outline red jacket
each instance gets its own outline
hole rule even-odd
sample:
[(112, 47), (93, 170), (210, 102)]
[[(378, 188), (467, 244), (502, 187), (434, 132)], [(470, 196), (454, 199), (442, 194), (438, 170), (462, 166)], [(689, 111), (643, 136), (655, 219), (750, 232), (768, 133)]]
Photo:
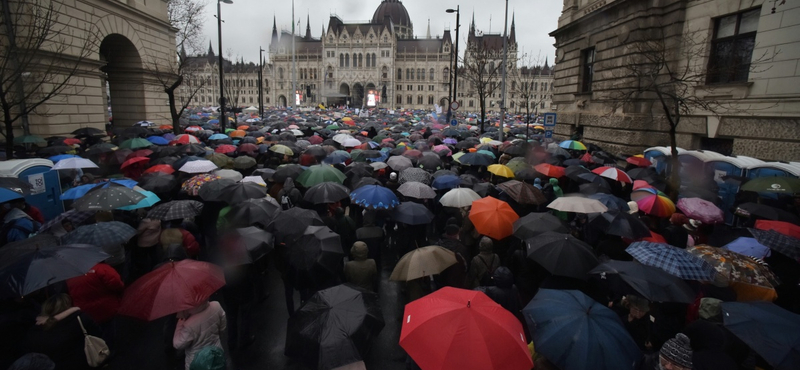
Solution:
[(104, 263), (98, 263), (86, 274), (67, 280), (67, 285), (69, 293), (73, 300), (73, 305), (79, 308), (98, 323), (103, 323), (108, 321), (115, 316), (119, 308), (124, 288), (124, 284), (116, 270), (110, 266)]
[(40, 224), (41, 224), (45, 223), (43, 215), (40, 210), (36, 207), (32, 205), (28, 204), (24, 212), (29, 216), (35, 221), (36, 221)]
[(183, 243), (183, 247), (185, 248), (186, 252), (189, 257), (195, 257), (198, 255), (200, 248), (199, 244), (196, 240), (194, 236), (188, 231), (184, 229), (180, 228), (180, 231), (182, 235)]

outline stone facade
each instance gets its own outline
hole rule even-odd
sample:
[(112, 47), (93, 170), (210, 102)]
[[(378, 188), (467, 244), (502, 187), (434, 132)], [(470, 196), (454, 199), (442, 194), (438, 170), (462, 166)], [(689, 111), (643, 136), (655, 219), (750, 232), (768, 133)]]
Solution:
[[(584, 141), (597, 143), (610, 151), (634, 154), (649, 146), (669, 146), (668, 127), (658, 106), (653, 106), (653, 100), (643, 99), (637, 103), (619, 107), (610, 102), (615, 82), (627, 59), (635, 49), (631, 46), (637, 37), (659, 35), (669, 43), (682, 37), (694, 39), (701, 51), (689, 58), (679, 54), (674, 56), (674, 63), (691, 65), (694, 70), (707, 75), (707, 81), (695, 85), (690, 93), (700, 98), (714, 101), (725, 108), (708, 111), (695, 111), (683, 118), (677, 129), (678, 146), (688, 149), (704, 149), (720, 151), (724, 154), (744, 155), (769, 160), (800, 161), (800, 39), (800, 4), (792, 2), (776, 5), (769, 1), (758, 0), (750, 2), (700, 0), (696, 1), (660, 0), (645, 2), (626, 0), (565, 0), (558, 28), (550, 34), (556, 39), (557, 55), (555, 67), (554, 109), (558, 114), (557, 136), (566, 137), (577, 127), (582, 127)], [(719, 80), (711, 66), (726, 56), (712, 49), (714, 45), (722, 45), (729, 34), (736, 38), (751, 37), (752, 57), (740, 63), (749, 65), (749, 71), (730, 80)], [(586, 86), (587, 65), (592, 68), (590, 82)]]

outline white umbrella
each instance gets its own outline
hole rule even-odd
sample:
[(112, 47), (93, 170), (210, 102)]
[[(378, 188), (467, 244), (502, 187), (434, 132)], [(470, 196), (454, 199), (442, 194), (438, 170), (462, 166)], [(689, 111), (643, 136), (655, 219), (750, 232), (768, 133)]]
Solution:
[(374, 162), (370, 163), (370, 166), (374, 168), (374, 170), (379, 170), (385, 168), (389, 166), (385, 163), (383, 162)]
[(354, 138), (349, 138), (351, 139), (347, 139), (342, 143), (341, 144), (345, 147), (354, 147), (358, 146), (362, 144), (359, 140)]
[(219, 169), (221, 170), (217, 170), (212, 173), (224, 179), (229, 179), (234, 181), (238, 181), (243, 180), (243, 175), (239, 172), (234, 170), (226, 169)]
[(185, 164), (178, 170), (187, 173), (206, 173), (214, 170), (218, 168), (214, 163), (208, 160), (197, 160), (193, 161), (190, 161)]
[(241, 182), (251, 182), (256, 183), (263, 186), (266, 186), (266, 183), (261, 176), (247, 176), (243, 178), (242, 178)]
[(556, 199), (548, 205), (548, 208), (565, 212), (585, 213), (583, 214), (592, 213), (600, 213), (607, 212), (608, 208), (598, 200), (594, 199), (577, 196), (566, 196), (564, 197), (560, 197)]
[(418, 199), (431, 199), (436, 197), (435, 191), (429, 186), (424, 183), (413, 181), (403, 183), (398, 189), (398, 193), (399, 192), (405, 196)]
[(88, 159), (77, 157), (74, 158), (69, 158), (63, 159), (57, 162), (51, 169), (52, 170), (72, 169), (85, 168), (99, 168), (95, 163)]
[(454, 188), (449, 191), (443, 195), (439, 202), (444, 206), (449, 207), (454, 207), (459, 208), (464, 207), (471, 206), (473, 201), (481, 199), (481, 196), (471, 189), (467, 188)]
[(388, 159), (386, 163), (395, 171), (400, 172), (404, 170), (413, 166), (411, 159), (401, 156), (393, 156)]
[(334, 135), (332, 139), (334, 141), (341, 144), (344, 144), (345, 141), (349, 139), (354, 139), (354, 137), (348, 134), (344, 134), (340, 133), (341, 134)]
[(136, 126), (148, 127), (156, 125), (155, 124), (155, 123), (145, 120), (141, 121), (140, 121), (134, 124)]

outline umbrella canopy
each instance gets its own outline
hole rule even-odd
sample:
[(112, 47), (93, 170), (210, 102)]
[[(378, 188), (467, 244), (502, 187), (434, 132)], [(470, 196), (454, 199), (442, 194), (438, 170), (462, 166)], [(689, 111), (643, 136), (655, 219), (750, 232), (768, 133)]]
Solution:
[(636, 240), (647, 237), (651, 235), (650, 231), (647, 226), (637, 217), (628, 213), (628, 212), (611, 209), (606, 213), (590, 214), (589, 219), (589, 225), (595, 229), (609, 235), (614, 235)]
[(515, 180), (510, 180), (497, 185), (497, 187), (507, 194), (518, 203), (523, 204), (539, 205), (547, 202), (547, 199), (541, 191), (532, 185), (528, 183)]
[(46, 222), (40, 226), (38, 231), (40, 235), (45, 232), (49, 230), (56, 225), (61, 225), (62, 221), (67, 220), (75, 227), (81, 226), (87, 220), (94, 217), (96, 213), (95, 211), (78, 211), (73, 209), (65, 212)]
[(139, 187), (136, 187), (135, 190), (145, 195), (145, 198), (135, 205), (131, 205), (118, 208), (118, 209), (123, 210), (129, 211), (138, 209), (151, 207), (161, 201), (157, 194), (143, 189)]
[(207, 183), (214, 181), (220, 180), (222, 178), (220, 176), (211, 174), (202, 174), (194, 176), (182, 184), (181, 190), (192, 196), (197, 196), (202, 187)]
[(398, 189), (398, 192), (407, 197), (419, 199), (431, 199), (436, 197), (436, 192), (429, 186), (425, 184), (419, 182), (413, 181), (403, 183)]
[(131, 149), (133, 150), (143, 148), (147, 148), (153, 145), (150, 141), (142, 138), (132, 138), (134, 139), (129, 139), (122, 142), (119, 146), (120, 149)]
[(192, 218), (200, 214), (203, 208), (203, 203), (192, 200), (175, 200), (156, 206), (148, 212), (147, 217), (151, 219), (166, 220), (180, 220), (188, 218)]
[(471, 206), (474, 201), (481, 199), (481, 196), (471, 189), (467, 188), (456, 188), (449, 191), (442, 196), (439, 201), (443, 206), (459, 208)]
[(640, 350), (615, 312), (576, 290), (564, 290), (540, 289), (528, 305), (522, 310), (532, 337), (535, 349), (562, 370), (598, 369), (636, 369), (641, 356)]
[(132, 237), (136, 235), (136, 229), (124, 223), (117, 221), (110, 221), (81, 226), (77, 228), (63, 237), (63, 241), (67, 244), (83, 244), (94, 245), (99, 247), (103, 247), (127, 243)]
[(642, 157), (632, 156), (627, 158), (626, 157), (626, 162), (635, 165), (639, 167), (648, 167), (652, 165), (652, 162), (647, 159)]
[(276, 217), (267, 228), (273, 231), (279, 242), (291, 243), (304, 234), (307, 226), (321, 226), (325, 225), (316, 212), (298, 207), (294, 207), (287, 210), (280, 212), (280, 217)]
[(491, 173), (497, 176), (514, 179), (515, 175), (513, 170), (507, 166), (500, 164), (492, 164), (487, 167), (487, 170)]
[(723, 302), (721, 306), (724, 326), (763, 358), (777, 370), (800, 369), (800, 316), (784, 309), (772, 303), (764, 302)]
[(566, 196), (557, 198), (546, 207), (564, 212), (587, 213), (598, 213), (607, 212), (608, 208), (601, 202), (595, 199), (585, 198), (578, 196)]
[(87, 168), (98, 168), (98, 165), (92, 161), (88, 159), (77, 157), (67, 158), (58, 161), (51, 169), (52, 170), (70, 169)]
[(144, 171), (143, 174), (158, 173), (168, 174), (172, 174), (176, 171), (174, 169), (171, 165), (165, 164), (159, 164), (151, 167)]
[(325, 182), (334, 182), (340, 184), (342, 184), (346, 177), (341, 171), (329, 165), (312, 165), (297, 177), (296, 181), (303, 186), (307, 188), (313, 187), (315, 185)]
[(339, 235), (326, 226), (307, 226), (296, 242), (289, 246), (286, 252), (288, 263), (298, 271), (310, 273), (317, 266), (322, 268), (333, 274), (338, 274), (341, 270), (341, 260), (344, 255)]
[(272, 176), (272, 180), (277, 183), (283, 184), (287, 178), (291, 178), (295, 181), (305, 170), (302, 166), (295, 164), (290, 164), (288, 165), (278, 167), (274, 174)]
[(559, 143), (559, 147), (566, 149), (573, 150), (577, 150), (582, 151), (587, 149), (585, 145), (579, 141), (571, 140), (566, 140)]
[(682, 198), (678, 200), (677, 207), (689, 218), (701, 221), (705, 224), (715, 224), (724, 222), (724, 215), (722, 210), (714, 204), (700, 198)]
[(410, 225), (418, 225), (430, 223), (433, 220), (434, 216), (424, 205), (412, 202), (402, 202), (392, 211), (392, 217), (395, 221)]
[(313, 186), (307, 190), (303, 199), (313, 204), (335, 203), (342, 200), (348, 198), (350, 192), (348, 188), (335, 182), (323, 182)]
[(586, 279), (588, 271), (597, 266), (599, 262), (591, 247), (587, 244), (569, 234), (564, 234), (551, 231), (548, 231), (526, 240), (526, 249), (527, 257), (535, 261), (550, 272), (552, 275), (569, 277), (577, 279)]
[(457, 263), (456, 256), (454, 252), (440, 246), (433, 245), (414, 249), (407, 253), (399, 260), (391, 274), (390, 280), (395, 281), (408, 281), (428, 276), (439, 274), (447, 268)]
[(490, 237), (494, 239), (499, 240), (511, 235), (513, 230), (513, 224), (519, 217), (513, 209), (507, 203), (492, 197), (487, 197), (473, 202), (469, 215), (470, 219), (479, 233)]
[(222, 188), (219, 195), (216, 199), (220, 201), (223, 201), (229, 204), (235, 204), (250, 199), (263, 198), (267, 196), (267, 187), (251, 182), (236, 182)]
[(292, 156), (294, 153), (288, 146), (280, 144), (272, 145), (269, 149), (269, 151), (284, 155)]
[(747, 237), (739, 237), (722, 247), (724, 249), (748, 256), (761, 259), (765, 258), (771, 255), (771, 250), (767, 247), (759, 243), (755, 238)]
[(210, 161), (201, 159), (187, 162), (179, 168), (179, 171), (187, 173), (207, 173), (218, 169), (217, 165)]
[(609, 279), (611, 276), (616, 275), (640, 295), (648, 300), (658, 302), (668, 302), (689, 303), (694, 302), (696, 294), (689, 285), (681, 279), (658, 268), (649, 266), (633, 261), (619, 261), (611, 260), (601, 264), (588, 273), (591, 274), (599, 274), (601, 279)]
[(371, 344), (385, 324), (376, 293), (364, 291), (349, 285), (339, 285), (334, 287), (322, 290), (316, 293), (290, 317), (288, 324), (285, 350), (284, 355), (306, 361), (310, 367), (322, 370), (334, 369), (363, 360)]
[(386, 163), (391, 167), (394, 171), (401, 172), (409, 168), (413, 167), (413, 163), (409, 158), (401, 156), (393, 156), (388, 159)]
[(430, 185), (433, 179), (431, 173), (428, 172), (420, 168), (409, 168), (400, 172), (400, 174), (397, 181), (401, 184), (408, 182), (418, 182), (422, 183), (426, 185)]
[(757, 220), (755, 224), (755, 228), (761, 230), (773, 230), (785, 235), (790, 236), (796, 238), (800, 238), (800, 225), (793, 224), (788, 222), (779, 221), (763, 220)]
[(606, 206), (610, 210), (620, 210), (626, 212), (630, 211), (630, 208), (625, 200), (616, 196), (610, 194), (603, 193), (593, 194), (586, 197), (598, 200)]
[(800, 259), (800, 239), (791, 237), (772, 230), (765, 231), (756, 229), (747, 228), (759, 243), (775, 251), (795, 259)]
[(800, 217), (784, 210), (763, 204), (747, 202), (739, 205), (736, 214), (743, 213), (747, 216), (755, 216), (770, 220), (787, 222), (795, 224), (800, 224)]
[(73, 208), (83, 211), (94, 210), (111, 210), (130, 205), (135, 205), (145, 198), (143, 194), (120, 184), (110, 182), (104, 186), (95, 187), (73, 203)]
[(234, 266), (253, 263), (262, 258), (273, 249), (274, 243), (274, 238), (272, 234), (257, 227), (253, 226), (242, 228), (238, 228), (229, 232), (224, 234), (221, 240), (224, 261), (226, 266)]
[(534, 169), (539, 173), (547, 177), (554, 178), (560, 178), (565, 176), (565, 168), (558, 166), (545, 163), (542, 163), (535, 166), (534, 165)]
[(555, 216), (549, 213), (543, 212), (540, 213), (532, 212), (517, 220), (513, 224), (513, 235), (521, 240), (525, 240), (536, 236), (545, 232), (553, 232), (565, 234), (569, 232), (568, 228)]
[(379, 185), (365, 185), (353, 190), (350, 194), (350, 199), (357, 205), (367, 209), (378, 209), (387, 210), (392, 209), (399, 205), (400, 203), (395, 194), (389, 189)]
[(624, 183), (628, 183), (632, 184), (634, 182), (627, 173), (620, 169), (613, 167), (604, 166), (592, 170), (592, 172), (603, 177), (618, 181)]
[(94, 265), (110, 257), (98, 247), (91, 245), (76, 244), (74, 245), (66, 245), (38, 246), (34, 249), (19, 249), (17, 253), (13, 253), (13, 258), (8, 258), (9, 248), (20, 248), (9, 245), (4, 247), (3, 267), (0, 271), (0, 295), (7, 298), (18, 298), (50, 285), (73, 277), (82, 275), (89, 271)]
[(659, 268), (675, 276), (688, 280), (714, 281), (715, 271), (713, 267), (703, 260), (689, 253), (685, 250), (666, 244), (641, 241), (632, 243), (626, 248), (626, 252), (643, 264)]
[(671, 216), (675, 211), (675, 205), (668, 197), (657, 194), (651, 194), (636, 200), (639, 210), (649, 215), (666, 218)]
[(800, 178), (779, 176), (773, 176), (771, 177), (762, 177), (751, 179), (742, 185), (741, 190), (746, 191), (785, 194), (790, 195), (800, 193)]
[(482, 292), (445, 287), (406, 305), (404, 313), (400, 339), (400, 345), (422, 369), (460, 370), (465, 369), (531, 369), (532, 362), (521, 324), (515, 316), (493, 301)]
[(473, 166), (488, 166), (494, 164), (494, 158), (488, 155), (481, 153), (467, 153), (457, 158), (456, 161), (460, 162), (461, 164)]
[(457, 188), (460, 184), (460, 178), (456, 175), (443, 175), (437, 177), (434, 173), (434, 179), (431, 185), (434, 189), (438, 190), (449, 189)]
[(32, 187), (30, 183), (21, 180), (17, 178), (7, 177), (0, 177), (0, 187), (7, 190), (11, 190), (20, 194), (29, 195), (32, 189)]
[(687, 252), (703, 260), (714, 268), (717, 274), (721, 274), (726, 280), (732, 283), (741, 283), (763, 287), (772, 288), (779, 284), (778, 280), (768, 267), (751, 257), (728, 250), (713, 247), (706, 245), (698, 245), (693, 247), (687, 248)]
[(249, 226), (258, 225), (265, 227), (269, 225), (278, 215), (281, 211), (281, 206), (272, 198), (260, 198), (256, 199), (249, 199), (232, 205), (230, 210), (226, 216), (230, 224), (237, 225), (245, 225)]
[(0, 203), (4, 203), (12, 200), (19, 199), (23, 199), (24, 197), (22, 193), (10, 189), (4, 188), (0, 188)]
[(120, 305), (119, 314), (149, 321), (171, 314), (195, 307), (207, 301), (210, 295), (226, 284), (222, 269), (214, 264), (187, 259), (177, 262), (170, 261), (139, 278), (126, 289)]

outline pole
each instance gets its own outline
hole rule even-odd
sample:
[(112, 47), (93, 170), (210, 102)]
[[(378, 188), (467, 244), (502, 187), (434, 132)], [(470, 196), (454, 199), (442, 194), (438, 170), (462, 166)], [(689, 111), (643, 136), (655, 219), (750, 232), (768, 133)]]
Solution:
[(292, 103), (295, 108), (297, 108), (297, 96), (296, 73), (296, 67), (295, 34), (295, 19), (294, 4), (294, 0), (292, 2), (292, 80), (293, 96), (292, 94), (293, 103)]
[(222, 40), (222, 35), (221, 4), (221, 0), (217, 0), (218, 37), (218, 68), (219, 72), (220, 106), (220, 127), (224, 130), (227, 126), (227, 120), (225, 114), (225, 106), (226, 104), (224, 96), (224, 78), (223, 63)]
[(446, 118), (446, 124), (449, 124), (451, 117), (452, 112), (451, 109), (451, 104), (453, 100), (452, 96), (453, 86), (453, 70), (452, 66), (453, 62), (453, 52), (451, 49), (450, 58), (450, 69), (449, 67), (450, 74), (448, 77), (448, 104)]
[(506, 90), (507, 68), (507, 26), (508, 0), (505, 0), (505, 18), (503, 38), (503, 59), (502, 72), (501, 111), (500, 125), (499, 136), (499, 141), (504, 141), (504, 130), (503, 132), (506, 110)]
[(458, 51), (459, 37), (460, 15), (460, 4), (456, 10), (456, 33), (454, 46), (455, 58), (454, 56), (453, 77), (453, 88), (452, 101), (457, 101), (457, 87), (458, 65), (458, 55), (459, 57)]
[(264, 49), (259, 46), (260, 51), (259, 52), (259, 72), (258, 74), (259, 78), (258, 83), (259, 95), (258, 93), (259, 99), (259, 116), (263, 121), (263, 62), (263, 56), (262, 56)]

